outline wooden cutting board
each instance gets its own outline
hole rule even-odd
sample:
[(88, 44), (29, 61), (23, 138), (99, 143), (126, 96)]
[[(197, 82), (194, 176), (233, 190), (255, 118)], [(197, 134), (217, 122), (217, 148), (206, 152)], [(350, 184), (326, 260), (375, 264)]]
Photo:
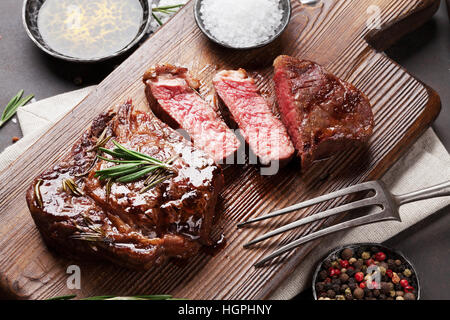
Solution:
[[(394, 1), (390, 0), (324, 0), (313, 6), (302, 5), (294, 0), (292, 19), (288, 28), (278, 40), (265, 48), (249, 51), (226, 50), (208, 41), (197, 28), (194, 22), (192, 1), (109, 76), (71, 112), (55, 125), (14, 163), (0, 174), (0, 291), (13, 298), (26, 299), (40, 299), (66, 294), (76, 294), (80, 297), (109, 294), (131, 295), (136, 294), (166, 293), (189, 299), (250, 299), (267, 298), (315, 246), (317, 242), (305, 245), (262, 268), (254, 269), (253, 263), (274, 250), (278, 246), (320, 227), (323, 222), (317, 222), (273, 239), (251, 249), (242, 249), (244, 243), (274, 227), (302, 216), (309, 215), (337, 202), (331, 202), (259, 225), (254, 228), (236, 230), (237, 222), (331, 191), (366, 180), (379, 178), (410, 146), (423, 133), (440, 111), (440, 100), (436, 93), (388, 58), (381, 52), (404, 34), (424, 23), (438, 9), (439, 1), (433, 0)], [(374, 134), (367, 148), (348, 150), (331, 159), (316, 164), (301, 176), (297, 162), (293, 162), (275, 176), (263, 177), (255, 166), (231, 166), (225, 170), (226, 184), (217, 208), (223, 215), (215, 234), (223, 232), (228, 244), (213, 257), (203, 252), (183, 265), (170, 263), (146, 272), (134, 272), (105, 263), (94, 263), (69, 261), (48, 251), (33, 223), (25, 202), (25, 191), (34, 177), (56, 162), (66, 153), (97, 114), (119, 104), (130, 97), (142, 108), (147, 108), (141, 76), (152, 64), (166, 62), (186, 65), (202, 82), (201, 94), (209, 94), (211, 87), (210, 81), (217, 69), (242, 67), (259, 74), (257, 80), (260, 88), (274, 105), (271, 62), (281, 53), (313, 60), (324, 65), (333, 73), (351, 82), (367, 94), (373, 105), (376, 124)], [(77, 264), (81, 269), (81, 290), (69, 290), (66, 285), (68, 265)], [(380, 13), (381, 29), (369, 29), (367, 23), (376, 12)]]

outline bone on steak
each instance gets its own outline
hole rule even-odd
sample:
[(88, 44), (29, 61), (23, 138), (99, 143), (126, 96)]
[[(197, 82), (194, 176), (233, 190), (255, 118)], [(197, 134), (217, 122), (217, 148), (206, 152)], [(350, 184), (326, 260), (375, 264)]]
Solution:
[(175, 129), (181, 128), (187, 131), (195, 146), (211, 155), (217, 163), (223, 163), (222, 161), (235, 153), (240, 146), (240, 142), (234, 134), (220, 118), (210, 105), (203, 99), (199, 95), (194, 89), (198, 88), (198, 81), (191, 78), (188, 74), (188, 69), (167, 64), (151, 67), (144, 75), (143, 80), (146, 85), (146, 94), (152, 109), (157, 116)]
[[(47, 245), (65, 255), (74, 258), (101, 258), (123, 266), (135, 269), (148, 269), (154, 265), (160, 264), (171, 257), (188, 258), (196, 254), (202, 244), (211, 245), (210, 236), (217, 196), (223, 185), (223, 176), (221, 170), (209, 155), (195, 148), (179, 134), (163, 123), (152, 114), (134, 110), (130, 101), (119, 108), (118, 113), (109, 112), (96, 118), (91, 127), (73, 147), (69, 155), (62, 161), (36, 178), (27, 193), (27, 202), (33, 218)], [(145, 178), (131, 183), (113, 183), (108, 197), (105, 184), (94, 177), (95, 170), (113, 165), (100, 159), (87, 175), (79, 177), (92, 167), (96, 152), (93, 148), (102, 132), (126, 147), (149, 155), (160, 160), (164, 160), (179, 155), (173, 164), (177, 170), (175, 174), (146, 192), (141, 193)], [(71, 177), (83, 194), (78, 196), (63, 190), (61, 181)], [(109, 149), (113, 148), (112, 139), (104, 146)]]
[(336, 77), (314, 62), (298, 59), (284, 55), (278, 57), (274, 62), (275, 71), (274, 80), (276, 88), (276, 93), (282, 120), (286, 127), (302, 162), (302, 169), (307, 169), (313, 161), (330, 156), (352, 145), (356, 145), (367, 141), (372, 134), (374, 123), (370, 102), (364, 94), (352, 85)]
[(259, 159), (262, 164), (269, 164), (273, 161), (279, 161), (285, 164), (293, 155), (295, 150), (284, 126), (280, 120), (275, 117), (267, 103), (261, 95), (257, 87), (253, 78), (249, 77), (244, 69), (235, 70), (225, 70), (218, 73), (213, 80), (214, 86), (216, 91), (229, 110), (234, 120), (238, 125), (241, 130), (242, 134), (252, 150)]

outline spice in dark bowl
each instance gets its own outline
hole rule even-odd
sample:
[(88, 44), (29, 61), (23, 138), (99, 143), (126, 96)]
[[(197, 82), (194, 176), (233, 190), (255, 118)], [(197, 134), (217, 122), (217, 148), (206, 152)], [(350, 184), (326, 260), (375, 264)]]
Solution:
[(335, 249), (318, 265), (313, 280), (313, 292), (315, 300), (417, 300), (420, 296), (420, 289), (417, 275), (411, 263), (400, 253), (390, 248), (374, 243), (366, 243), (349, 245)]

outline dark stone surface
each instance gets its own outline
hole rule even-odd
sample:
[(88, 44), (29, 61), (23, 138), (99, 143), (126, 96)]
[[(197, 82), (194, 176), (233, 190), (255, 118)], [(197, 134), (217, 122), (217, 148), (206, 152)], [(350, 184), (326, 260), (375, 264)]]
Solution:
[[(50, 58), (41, 52), (28, 38), (22, 26), (21, 15), (22, 0), (0, 0), (0, 105), (2, 109), (13, 96), (21, 89), (25, 89), (25, 94), (35, 93), (37, 100), (97, 83), (107, 76), (122, 59), (94, 65), (75, 65)], [(424, 82), (431, 86), (440, 94), (442, 102), (442, 111), (433, 127), (449, 151), (450, 147), (450, 86), (450, 36), (449, 19), (444, 1), (442, 1), (441, 8), (434, 18), (424, 26), (400, 40), (394, 47), (388, 50), (387, 54)], [(450, 235), (449, 231), (450, 221), (450, 206), (444, 209), (386, 242), (389, 245), (402, 251), (415, 265), (419, 273), (423, 299), (450, 299), (450, 281), (448, 281), (450, 272)], [(0, 129), (0, 151), (9, 145), (13, 136), (21, 137), (21, 132), (17, 123), (11, 121)], [(300, 299), (312, 299), (311, 291), (307, 290), (296, 298)], [(81, 78), (81, 84), (76, 84)]]

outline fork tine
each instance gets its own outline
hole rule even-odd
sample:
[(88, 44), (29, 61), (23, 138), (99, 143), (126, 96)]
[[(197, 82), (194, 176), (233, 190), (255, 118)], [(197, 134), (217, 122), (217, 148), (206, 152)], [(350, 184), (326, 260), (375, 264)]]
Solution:
[(324, 195), (290, 206), (273, 212), (266, 215), (248, 220), (237, 225), (238, 228), (242, 228), (242, 227), (255, 222), (286, 214), (287, 213), (308, 207), (319, 203), (339, 197), (351, 194), (357, 192), (374, 189), (374, 181), (367, 182), (355, 185)]
[(280, 248), (271, 254), (254, 264), (255, 267), (261, 267), (267, 262), (278, 256), (279, 256), (305, 243), (330, 234), (350, 228), (376, 222), (379, 222), (389, 220), (398, 220), (398, 218), (391, 216), (386, 216), (383, 209), (381, 211), (340, 223), (312, 233), (298, 239)]
[(348, 211), (365, 207), (374, 205), (378, 202), (375, 196), (373, 197), (367, 198), (330, 209), (315, 214), (298, 220), (281, 227), (265, 234), (251, 241), (244, 245), (244, 249), (254, 244), (262, 241), (279, 234), (293, 229), (303, 225), (314, 221), (319, 220), (338, 214)]

